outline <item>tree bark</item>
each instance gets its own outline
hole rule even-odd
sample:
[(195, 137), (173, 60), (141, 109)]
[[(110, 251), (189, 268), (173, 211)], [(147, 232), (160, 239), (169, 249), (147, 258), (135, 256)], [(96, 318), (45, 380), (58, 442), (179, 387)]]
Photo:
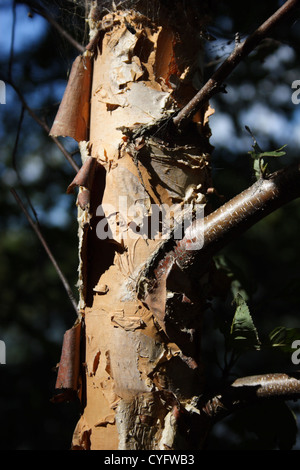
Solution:
[[(78, 186), (79, 262), (79, 313), (74, 327), (66, 332), (56, 388), (74, 391), (81, 399), (82, 413), (73, 435), (72, 448), (94, 450), (146, 450), (201, 449), (220, 404), (219, 398), (204, 406), (200, 399), (204, 389), (204, 377), (201, 356), (201, 326), (208, 296), (214, 289), (212, 257), (220, 248), (273, 210), (299, 195), (299, 165), (262, 179), (212, 214), (206, 200), (208, 189), (212, 186), (210, 170), (209, 117), (213, 112), (207, 101), (210, 95), (202, 87), (202, 46), (199, 33), (208, 19), (205, 1), (194, 11), (194, 3), (176, 2), (167, 10), (168, 1), (140, 1), (138, 11), (117, 9), (103, 16), (100, 7), (94, 6), (90, 13), (91, 39), (85, 51), (74, 63), (65, 95), (51, 132), (52, 136), (67, 135), (77, 139), (81, 150), (82, 167), (68, 188), (68, 193)], [(235, 53), (231, 66), (252, 41), (256, 45), (258, 30)], [(81, 337), (82, 358), (69, 349), (78, 346)], [(299, 2), (289, 0), (291, 7)], [(79, 374), (80, 362), (84, 366)]]
[[(196, 114), (189, 126), (181, 133), (164, 122), (190, 100), (202, 83), (201, 58), (202, 47), (194, 28), (201, 28), (203, 19), (195, 25), (188, 21), (190, 12), (174, 8), (173, 16), (165, 15), (160, 3), (153, 2), (152, 7), (157, 13), (149, 17), (146, 11), (114, 11), (101, 18), (96, 8), (90, 14), (93, 67), (89, 140), (81, 143), (84, 167), (88, 167), (91, 159), (96, 162), (88, 177), (79, 180), (78, 211), (80, 239), (80, 318), (84, 335), (85, 373), (82, 382), (81, 396), (83, 412), (74, 433), (72, 447), (88, 449), (156, 449), (197, 448), (202, 442), (189, 432), (197, 412), (195, 403), (202, 390), (203, 381), (200, 346), (201, 314), (202, 301), (190, 302), (179, 293), (169, 291), (167, 295), (168, 325), (160, 321), (139, 297), (137, 286), (141, 272), (170, 234), (177, 222), (168, 217), (168, 208), (172, 208), (180, 219), (187, 207), (191, 218), (196, 204), (206, 205), (205, 193), (210, 185), (210, 154), (208, 118), (212, 111), (209, 107)], [(161, 208), (165, 212), (161, 223), (156, 216)], [(207, 17), (204, 6), (202, 19)], [(93, 41), (93, 35), (97, 35), (98, 42)]]

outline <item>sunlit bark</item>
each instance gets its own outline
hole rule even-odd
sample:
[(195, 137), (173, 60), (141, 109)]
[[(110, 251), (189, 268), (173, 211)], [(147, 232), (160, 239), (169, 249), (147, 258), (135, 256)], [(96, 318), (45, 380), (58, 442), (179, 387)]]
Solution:
[[(298, 381), (291, 381), (289, 375), (266, 377), (242, 379), (222, 394), (212, 398), (205, 404), (200, 399), (204, 389), (203, 365), (201, 358), (201, 328), (208, 297), (214, 290), (213, 254), (266, 215), (299, 195), (299, 165), (265, 176), (211, 214), (205, 197), (211, 188), (209, 130), (208, 119), (213, 112), (207, 101), (240, 60), (252, 50), (266, 33), (299, 3), (295, 0), (290, 0), (268, 20), (233, 53), (214, 75), (211, 88), (210, 81), (197, 93), (202, 86), (202, 48), (200, 32), (207, 20), (205, 2), (194, 12), (193, 3), (175, 2), (171, 11), (163, 8), (168, 2), (139, 2), (139, 11), (117, 9), (103, 16), (103, 10), (94, 5), (89, 16), (91, 36), (84, 53), (74, 63), (65, 95), (51, 132), (53, 136), (68, 135), (78, 140), (82, 158), (82, 168), (68, 188), (68, 193), (78, 186), (79, 259), (79, 315), (74, 327), (66, 332), (56, 388), (71, 390), (81, 398), (82, 413), (73, 435), (72, 449), (200, 449), (213, 422), (220, 417), (219, 408), (225, 406), (224, 416), (236, 407), (228, 399), (237, 397), (238, 407), (246, 404), (234, 387), (255, 385), (249, 398), (259, 399), (272, 391), (287, 396), (298, 396)], [(71, 346), (80, 343), (81, 334), (82, 357), (69, 350)]]
[[(114, 11), (97, 22), (91, 21), (93, 35), (101, 28), (97, 49), (94, 53), (91, 99), (90, 134), (84, 159), (90, 156), (97, 161), (90, 193), (89, 214), (85, 206), (79, 209), (81, 245), (80, 287), (81, 297), (80, 305), (85, 337), (85, 375), (82, 392), (83, 412), (74, 434), (73, 448), (106, 449), (167, 449), (200, 445), (179, 427), (180, 415), (197, 415), (196, 398), (202, 391), (202, 374), (200, 349), (201, 301), (194, 303), (175, 292), (162, 293), (160, 301), (165, 302), (168, 313), (167, 325), (139, 298), (137, 288), (139, 276), (153, 255), (165, 241), (155, 211), (165, 207), (176, 207), (178, 217), (189, 204), (206, 204), (205, 194), (210, 184), (210, 153), (208, 119), (210, 108), (196, 115), (194, 120), (182, 134), (166, 126), (151, 128), (151, 124), (169, 116), (188, 102), (202, 84), (201, 44), (193, 26), (185, 18), (165, 16), (157, 3), (159, 13), (151, 17), (132, 11)], [(136, 211), (142, 208), (143, 214), (139, 224)], [(108, 222), (111, 237), (105, 240)], [(97, 18), (97, 12), (92, 11), (92, 19)]]

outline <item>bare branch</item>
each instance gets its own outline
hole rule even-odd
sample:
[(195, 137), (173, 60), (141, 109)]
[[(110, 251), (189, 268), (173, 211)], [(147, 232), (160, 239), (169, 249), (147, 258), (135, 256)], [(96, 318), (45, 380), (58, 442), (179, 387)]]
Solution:
[(22, 108), (18, 124), (17, 133), (14, 147), (12, 155), (12, 161), (13, 167), (15, 171), (20, 184), (25, 194), (28, 203), (31, 209), (37, 223), (38, 223), (38, 219), (37, 214), (35, 210), (27, 193), (26, 189), (24, 185), (17, 165), (16, 158), (18, 146), (21, 129), (23, 121), (25, 109), (23, 105)]
[(259, 43), (269, 35), (273, 29), (295, 11), (295, 9), (299, 6), (300, 2), (299, 0), (289, 0), (268, 19), (260, 26), (242, 43), (236, 45), (235, 49), (194, 97), (173, 119), (175, 126), (180, 127), (189, 119), (214, 95), (219, 92), (224, 81), (228, 77), (241, 61), (253, 51)]
[(37, 7), (34, 3), (28, 0), (24, 1), (19, 1), (19, 3), (24, 3), (29, 6), (30, 9), (34, 12), (45, 18), (59, 33), (62, 36), (67, 39), (68, 42), (81, 53), (85, 52), (85, 47), (80, 44), (63, 28), (60, 25), (52, 16), (48, 14), (46, 10), (39, 5), (37, 9)]
[(14, 54), (15, 33), (16, 25), (16, 1), (14, 0), (12, 8), (12, 13), (13, 17), (12, 21), (11, 40), (10, 52), (8, 68), (8, 75), (10, 79), (12, 75), (12, 69)]
[(47, 12), (43, 10), (39, 12), (41, 16), (43, 16), (60, 34), (67, 39), (69, 43), (81, 53), (85, 52), (85, 47), (83, 46), (79, 43), (63, 28), (49, 15), (46, 13)]
[[(216, 253), (234, 239), (272, 212), (287, 203), (300, 196), (300, 164), (298, 163), (271, 174), (268, 178), (261, 178), (251, 186), (238, 195), (204, 218), (204, 227), (197, 225), (197, 221), (188, 228), (184, 238), (178, 242), (175, 251), (176, 261), (180, 268), (187, 272), (199, 275), (199, 267), (202, 266), (201, 270), (205, 269), (205, 265), (211, 258)], [(202, 247), (198, 250), (190, 249), (193, 240), (198, 237), (203, 237), (204, 243)]]
[[(28, 112), (33, 119), (45, 130), (48, 135), (49, 135), (50, 131), (50, 129), (48, 125), (39, 117), (37, 115), (29, 106), (20, 90), (14, 83), (12, 80), (6, 80), (7, 83), (10, 84), (17, 94), (23, 106)], [(58, 139), (57, 137), (51, 136), (50, 137), (55, 143), (76, 172), (80, 171), (78, 166), (74, 161), (71, 154), (67, 151)]]
[(276, 373), (251, 376), (238, 379), (220, 393), (209, 399), (202, 407), (203, 412), (214, 422), (218, 421), (240, 409), (265, 399), (272, 399), (279, 398), (285, 400), (296, 399), (300, 399), (300, 372), (298, 371), (289, 374), (285, 373)]
[[(198, 280), (208, 269), (213, 256), (221, 249), (260, 220), (275, 210), (292, 200), (300, 196), (300, 163), (271, 174), (266, 180), (262, 178), (244, 191), (201, 220), (196, 220), (187, 228), (184, 238), (178, 241), (170, 239), (165, 242), (155, 254), (153, 258), (141, 274), (137, 286), (138, 295), (148, 306), (164, 329), (167, 281), (176, 280), (176, 284), (191, 300), (196, 298), (197, 292), (193, 285), (193, 280)], [(177, 276), (172, 276), (175, 270)]]
[(17, 193), (14, 189), (11, 189), (11, 192), (15, 198), (18, 204), (24, 213), (28, 221), (38, 237), (42, 244), (53, 265), (59, 276), (64, 286), (70, 300), (77, 315), (78, 311), (77, 304), (70, 287), (68, 283), (52, 253), (44, 237), (43, 236), (39, 227), (33, 220), (25, 207)]

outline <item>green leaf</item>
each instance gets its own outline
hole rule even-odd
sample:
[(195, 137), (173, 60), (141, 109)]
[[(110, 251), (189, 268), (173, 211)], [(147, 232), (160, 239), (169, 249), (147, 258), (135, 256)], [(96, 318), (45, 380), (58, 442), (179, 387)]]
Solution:
[[(261, 177), (262, 171), (261, 164), (261, 160), (254, 157), (252, 155), (252, 158), (254, 158), (253, 167), (254, 173), (257, 180)], [(254, 152), (248, 152), (252, 154)]]
[(254, 324), (247, 304), (243, 297), (238, 293), (236, 297), (235, 296), (236, 309), (235, 313), (231, 327), (230, 334), (230, 341), (233, 348), (238, 350), (259, 349), (261, 344), (258, 335), (256, 328)]
[(300, 341), (300, 328), (288, 328), (280, 326), (273, 329), (269, 335), (269, 339), (271, 346), (275, 348), (279, 348), (283, 353), (292, 354), (295, 349), (293, 346), (293, 342), (296, 340)]
[(252, 146), (253, 150), (248, 152), (253, 160), (254, 160), (253, 167), (256, 179), (258, 179), (265, 176), (267, 168), (267, 163), (265, 163), (264, 158), (275, 157), (275, 158), (280, 157), (286, 154), (286, 152), (281, 150), (286, 147), (287, 144), (284, 145), (277, 150), (269, 151), (264, 152), (260, 147), (257, 142), (253, 134), (248, 126), (245, 126), (246, 129), (250, 134), (255, 144)]
[(260, 159), (261, 158), (266, 157), (280, 157), (285, 155), (286, 153), (287, 152), (281, 150), (287, 146), (287, 144), (286, 144), (284, 145), (278, 149), (273, 151), (263, 152), (259, 154)]

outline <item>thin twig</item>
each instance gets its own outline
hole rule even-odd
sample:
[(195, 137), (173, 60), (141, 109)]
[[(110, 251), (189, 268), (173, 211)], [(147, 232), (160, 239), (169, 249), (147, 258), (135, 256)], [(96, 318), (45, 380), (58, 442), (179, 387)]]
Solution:
[[(33, 119), (45, 130), (48, 135), (49, 135), (50, 129), (49, 127), (42, 119), (38, 117), (34, 111), (30, 108), (20, 90), (14, 83), (12, 80), (6, 80), (7, 83), (12, 86), (13, 90), (14, 89), (18, 96), (23, 106), (28, 112)], [(58, 139), (57, 137), (51, 136), (50, 137), (55, 143), (76, 172), (80, 171), (78, 166), (74, 161), (71, 155), (64, 147)]]
[(14, 54), (15, 31), (16, 27), (16, 1), (14, 0), (12, 8), (13, 19), (12, 23), (11, 38), (10, 52), (8, 68), (8, 75), (11, 80), (12, 74), (12, 69)]
[(61, 35), (67, 39), (67, 41), (81, 53), (85, 52), (85, 47), (83, 46), (74, 39), (65, 29), (61, 27), (57, 21), (50, 15), (49, 15), (45, 9), (39, 6), (38, 8), (31, 1), (27, 0), (25, 3), (27, 4), (32, 11), (38, 14), (46, 19), (59, 33)]
[(17, 133), (12, 155), (12, 164), (18, 178), (20, 184), (25, 194), (28, 203), (34, 215), (36, 222), (37, 223), (38, 223), (38, 219), (37, 214), (34, 208), (28, 195), (24, 185), (17, 165), (16, 158), (19, 140), (22, 125), (23, 121), (25, 109), (23, 105), (22, 108), (18, 124)]
[(291, 14), (300, 5), (300, 0), (289, 0), (250, 35), (243, 43), (237, 44), (234, 50), (206, 83), (185, 107), (181, 109), (177, 115), (173, 119), (174, 125), (180, 127), (188, 120), (214, 95), (221, 90), (223, 82), (228, 77), (241, 61), (253, 51), (259, 43), (269, 35), (273, 29)]
[(43, 16), (60, 34), (67, 39), (70, 44), (74, 47), (81, 53), (85, 52), (85, 47), (83, 46), (79, 43), (63, 28), (49, 15), (48, 15), (44, 10), (39, 12), (41, 16)]
[(15, 198), (18, 204), (24, 213), (28, 221), (38, 237), (42, 244), (47, 254), (51, 261), (61, 280), (67, 293), (77, 315), (78, 311), (77, 304), (70, 287), (69, 284), (61, 270), (50, 249), (38, 226), (33, 220), (25, 207), (17, 193), (14, 189), (11, 189), (11, 192)]

